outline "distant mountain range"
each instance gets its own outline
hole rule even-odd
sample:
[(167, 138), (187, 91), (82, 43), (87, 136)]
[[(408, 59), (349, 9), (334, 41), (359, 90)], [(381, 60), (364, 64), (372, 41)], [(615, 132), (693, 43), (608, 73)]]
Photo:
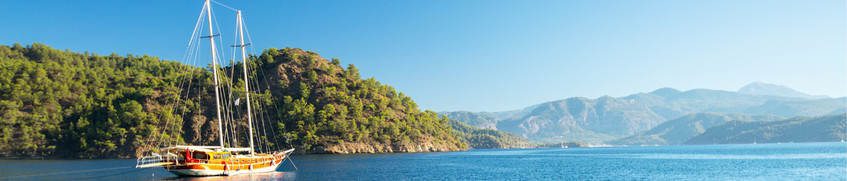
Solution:
[(584, 142), (592, 142), (603, 141), (636, 133), (653, 127), (663, 122), (664, 118), (645, 105), (626, 100), (609, 97), (602, 97), (597, 99), (577, 98), (572, 98), (540, 104), (526, 114), (503, 120), (498, 122), (497, 129), (517, 134), (525, 137), (532, 141), (545, 142), (577, 141)]
[(738, 92), (741, 93), (753, 95), (765, 95), (769, 96), (792, 97), (810, 99), (815, 99), (830, 98), (827, 96), (823, 96), (819, 95), (815, 96), (800, 92), (785, 86), (779, 85), (769, 84), (761, 82), (753, 82), (739, 89)]
[(839, 114), (817, 117), (799, 117), (776, 121), (748, 122), (738, 121), (734, 121), (707, 129), (705, 132), (685, 142), (685, 144), (714, 144), (737, 143), (751, 143), (755, 142), (760, 143), (797, 142), (822, 142), (841, 141), (845, 140), (845, 130), (847, 130), (847, 114)]
[(471, 112), (461, 111), (440, 113), (454, 119), (480, 128), (492, 128), (513, 133), (532, 141), (544, 143), (567, 142), (643, 144), (680, 144), (709, 128), (724, 122), (736, 120), (751, 121), (771, 120), (802, 116), (817, 116), (847, 112), (847, 99), (808, 95), (783, 86), (755, 82), (745, 86), (736, 92), (719, 90), (697, 89), (682, 91), (671, 88), (663, 88), (647, 93), (638, 93), (618, 98), (605, 96), (595, 99), (576, 97), (533, 105), (520, 110), (497, 112)]

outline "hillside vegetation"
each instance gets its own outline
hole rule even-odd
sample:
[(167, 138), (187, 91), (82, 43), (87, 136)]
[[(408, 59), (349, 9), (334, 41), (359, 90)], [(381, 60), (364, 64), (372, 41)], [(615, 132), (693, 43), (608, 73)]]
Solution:
[(451, 119), (450, 123), (455, 130), (457, 134), (469, 144), (468, 146), (475, 149), (488, 149), (511, 148), (531, 148), (539, 145), (528, 141), (518, 136), (511, 133), (485, 128), (479, 128)]
[[(211, 68), (194, 67), (177, 62), (160, 60), (156, 57), (112, 54), (107, 56), (58, 50), (36, 43), (29, 46), (0, 46), (0, 156), (17, 157), (108, 158), (136, 156), (155, 139), (164, 139), (180, 144), (217, 145), (217, 138)], [(249, 74), (260, 81), (254, 104), (261, 102), (274, 106), (260, 107), (273, 122), (266, 125), (277, 137), (262, 140), (278, 140), (267, 143), (279, 147), (294, 146), (301, 152), (316, 153), (403, 152), (465, 150), (467, 146), (450, 125), (448, 118), (439, 116), (433, 111), (420, 111), (411, 98), (371, 78), (362, 80), (354, 64), (343, 68), (338, 59), (326, 60), (315, 53), (293, 48), (267, 49), (261, 55), (251, 56), (250, 66), (255, 68)], [(234, 87), (242, 87), (244, 83), (236, 79)], [(242, 70), (234, 67), (222, 67), (223, 70)], [(234, 109), (245, 109), (244, 104)], [(163, 129), (173, 130), (161, 134)]]
[(489, 129), (496, 129), (498, 118), (492, 115), (481, 113), (475, 113), (464, 111), (458, 111), (454, 112), (450, 112), (444, 113), (441, 114), (455, 120), (464, 120), (462, 122), (468, 125), (480, 128)]
[(304, 151), (335, 153), (413, 152), (428, 151), (450, 151), (466, 149), (466, 145), (455, 135), (446, 117), (440, 117), (433, 111), (420, 111), (410, 97), (398, 92), (391, 86), (384, 85), (372, 78), (362, 79), (356, 67), (351, 64), (345, 69), (341, 67), (339, 59), (327, 60), (314, 53), (294, 48), (276, 49), (271, 48), (259, 56), (253, 67), (260, 67), (266, 75), (272, 97), (280, 99), (274, 101), (281, 104), (279, 111), (282, 121), (277, 124), (279, 130), (287, 131), (281, 135), (290, 139)]
[[(144, 139), (163, 129), (152, 126), (162, 124), (163, 118), (177, 116), (173, 113), (173, 108), (164, 106), (165, 102), (171, 102), (182, 90), (176, 88), (177, 77), (193, 73), (194, 83), (199, 86), (208, 86), (211, 81), (208, 72), (199, 68), (187, 66), (177, 62), (159, 60), (155, 57), (130, 55), (124, 56), (113, 54), (107, 56), (58, 50), (36, 43), (27, 47), (16, 44), (12, 46), (0, 46), (0, 111), (0, 154), (9, 156), (30, 157), (129, 157), (135, 155), (136, 149), (144, 145)], [(201, 144), (210, 142), (195, 141), (192, 137), (209, 136), (210, 132), (199, 132), (187, 131), (182, 135), (169, 135), (177, 139), (192, 143)], [(204, 100), (201, 93), (197, 96), (184, 102), (189, 115), (198, 114), (196, 107), (203, 105), (196, 100)], [(184, 123), (189, 130), (210, 127), (205, 121), (189, 122)], [(168, 120), (182, 123), (182, 117)]]
[(847, 114), (838, 114), (815, 117), (798, 117), (776, 121), (747, 122), (739, 121), (733, 121), (708, 129), (702, 134), (687, 141), (685, 144), (715, 144), (738, 143), (751, 143), (755, 142), (760, 143), (797, 142), (829, 142), (845, 140), (845, 130), (847, 130)]

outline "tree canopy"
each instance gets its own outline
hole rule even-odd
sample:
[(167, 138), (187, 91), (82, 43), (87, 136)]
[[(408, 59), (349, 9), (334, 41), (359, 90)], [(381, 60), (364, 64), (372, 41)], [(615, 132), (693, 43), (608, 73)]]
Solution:
[[(19, 157), (108, 158), (137, 156), (147, 148), (166, 145), (151, 145), (153, 139), (163, 139), (182, 144), (217, 145), (217, 126), (215, 121), (211, 69), (196, 67), (145, 55), (101, 55), (58, 50), (38, 43), (26, 46), (16, 44), (9, 46), (0, 45), (0, 155)], [(327, 148), (347, 143), (392, 147), (396, 150), (424, 145), (438, 145), (434, 150), (462, 150), (467, 148), (467, 144), (450, 125), (447, 117), (439, 117), (434, 111), (421, 111), (411, 98), (372, 78), (363, 79), (353, 64), (342, 67), (339, 59), (326, 60), (315, 53), (295, 48), (270, 49), (249, 57), (250, 70), (249, 77), (258, 81), (251, 104), (264, 105), (255, 108), (265, 112), (268, 128), (276, 137), (259, 139), (274, 140), (266, 143), (281, 146), (292, 146), (303, 152), (330, 152)], [(223, 67), (223, 74), (239, 75), (241, 68)], [(244, 82), (233, 79), (236, 87), (244, 86)], [(229, 65), (239, 67), (242, 62)], [(243, 105), (232, 108), (244, 109)]]

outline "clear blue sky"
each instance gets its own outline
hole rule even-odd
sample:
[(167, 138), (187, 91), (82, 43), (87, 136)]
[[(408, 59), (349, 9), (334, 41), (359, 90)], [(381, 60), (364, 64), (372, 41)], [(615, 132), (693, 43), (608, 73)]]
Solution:
[[(806, 93), (840, 97), (847, 95), (847, 7), (844, 0), (786, 1), (779, 0), (639, 1), (619, 0), (597, 1), (316, 1), (245, 1), (219, 0), (225, 4), (242, 9), (256, 48), (297, 47), (317, 52), (326, 58), (337, 57), (345, 64), (355, 63), (364, 77), (373, 77), (412, 97), (422, 108), (438, 111), (468, 110), (473, 111), (498, 111), (516, 109), (538, 103), (576, 96), (594, 98), (605, 95), (617, 97), (669, 87), (685, 90), (699, 88), (734, 90), (754, 81), (785, 85)], [(110, 54), (148, 54), (171, 60), (182, 59), (187, 41), (203, 2), (162, 0), (146, 1), (84, 1), (4, 1), (0, 7), (0, 44), (41, 42), (56, 48)], [(235, 15), (219, 6), (215, 6), (222, 29), (232, 29), (227, 17)]]

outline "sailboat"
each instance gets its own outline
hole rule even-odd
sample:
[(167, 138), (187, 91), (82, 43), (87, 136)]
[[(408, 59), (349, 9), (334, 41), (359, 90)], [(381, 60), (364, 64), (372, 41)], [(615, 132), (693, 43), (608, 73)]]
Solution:
[[(136, 168), (161, 167), (178, 176), (225, 176), (266, 172), (273, 172), (284, 162), (295, 149), (259, 152), (254, 145), (254, 133), (253, 110), (251, 110), (251, 100), (248, 79), (247, 56), (245, 52), (245, 47), (251, 44), (244, 41), (244, 25), (242, 16), (240, 11), (216, 2), (218, 4), (237, 12), (236, 22), (237, 26), (236, 37), (240, 40), (238, 45), (232, 45), (233, 49), (240, 48), (243, 71), (244, 85), (243, 90), (246, 98), (247, 120), (249, 140), (249, 147), (226, 147), (238, 144), (234, 136), (230, 137), (231, 142), (225, 145), (224, 126), (221, 110), (221, 94), (219, 90), (218, 58), (215, 38), (221, 34), (214, 34), (212, 25), (213, 15), (210, 0), (206, 0), (195, 27), (195, 31), (189, 44), (196, 43), (197, 34), (202, 33), (202, 21), (208, 21), (208, 36), (203, 36), (198, 38), (208, 38), (210, 43), (211, 51), (212, 66), (214, 77), (215, 98), (217, 117), (218, 138), (220, 145), (208, 145), (204, 146), (172, 144), (162, 148), (152, 148), (148, 155), (137, 158)], [(234, 125), (227, 129), (235, 134)]]

